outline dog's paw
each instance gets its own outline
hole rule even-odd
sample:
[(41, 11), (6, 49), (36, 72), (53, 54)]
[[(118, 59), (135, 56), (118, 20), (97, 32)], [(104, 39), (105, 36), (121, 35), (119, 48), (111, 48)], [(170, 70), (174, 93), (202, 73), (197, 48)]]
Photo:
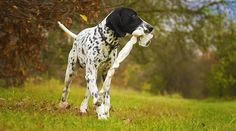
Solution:
[(70, 108), (70, 104), (69, 106), (68, 102), (60, 102), (59, 104), (59, 108), (62, 109), (66, 109)]
[(87, 109), (81, 108), (80, 106), (80, 113), (82, 114), (86, 114), (87, 113)]
[(98, 119), (101, 120), (106, 120), (107, 119), (107, 115), (105, 113), (104, 106), (102, 103), (100, 106), (96, 106), (96, 110)]
[(107, 117), (108, 118), (109, 117), (109, 113), (110, 107), (105, 105), (104, 106), (104, 110), (105, 114)]
[(101, 120), (107, 120), (108, 116), (107, 118), (107, 115), (103, 114), (98, 114), (98, 119)]

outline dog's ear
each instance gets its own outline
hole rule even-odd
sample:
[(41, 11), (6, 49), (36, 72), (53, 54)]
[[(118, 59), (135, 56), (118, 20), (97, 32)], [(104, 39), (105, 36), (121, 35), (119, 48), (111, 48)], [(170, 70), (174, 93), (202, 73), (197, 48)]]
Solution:
[(119, 8), (115, 10), (107, 17), (106, 22), (106, 26), (113, 30), (114, 31), (116, 36), (119, 37), (124, 37), (126, 33), (126, 31), (125, 33), (122, 29), (122, 27), (121, 12), (122, 8)]

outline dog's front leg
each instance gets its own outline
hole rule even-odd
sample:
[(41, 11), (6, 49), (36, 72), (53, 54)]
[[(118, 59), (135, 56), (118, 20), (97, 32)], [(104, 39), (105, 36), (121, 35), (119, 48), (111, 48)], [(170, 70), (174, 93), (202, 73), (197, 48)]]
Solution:
[(87, 113), (87, 109), (90, 95), (90, 92), (87, 88), (85, 94), (85, 95), (83, 100), (80, 106), (80, 112), (83, 113)]
[(109, 117), (110, 103), (110, 92), (109, 94), (110, 90), (110, 85), (109, 83), (109, 87), (108, 86), (105, 87), (108, 87), (108, 88), (102, 88), (99, 92), (98, 103), (104, 103), (105, 105), (104, 106), (104, 110), (106, 117)]
[(107, 117), (109, 117), (110, 105), (110, 94), (109, 90), (105, 92), (103, 96), (104, 98), (104, 110)]
[[(86, 75), (85, 77), (87, 81), (87, 87), (90, 92), (90, 94), (93, 98), (93, 103), (96, 109), (97, 115), (98, 115), (98, 119), (105, 119), (107, 118), (104, 111), (104, 105), (103, 103), (98, 101), (98, 90), (96, 82), (97, 76), (97, 68), (92, 64), (87, 64), (86, 67)], [(89, 61), (88, 63), (90, 63)]]
[[(110, 91), (108, 90), (103, 92), (101, 92), (103, 93), (99, 92), (99, 99), (98, 97), (99, 100), (97, 101), (101, 101), (104, 102), (104, 110), (107, 117), (109, 117), (110, 103)], [(107, 75), (107, 71), (109, 68), (107, 70), (103, 71), (102, 76), (102, 78), (103, 84), (105, 80)]]

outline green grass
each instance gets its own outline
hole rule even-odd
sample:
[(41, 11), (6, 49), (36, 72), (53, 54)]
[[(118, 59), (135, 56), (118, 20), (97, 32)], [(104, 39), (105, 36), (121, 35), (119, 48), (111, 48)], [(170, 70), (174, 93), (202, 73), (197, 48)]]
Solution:
[(81, 115), (79, 112), (79, 106), (84, 94), (84, 88), (80, 88), (73, 85), (69, 97), (69, 103), (72, 105), (70, 109), (65, 110), (61, 110), (57, 108), (58, 101), (61, 95), (63, 85), (55, 80), (51, 80), (42, 84), (26, 84), (24, 88), (12, 88), (8, 89), (0, 88), (0, 130), (78, 130), (154, 130), (177, 130), (182, 131), (197, 130), (217, 130), (219, 131), (236, 130), (236, 101), (196, 100), (189, 100), (181, 98), (175, 98), (159, 96), (153, 96), (147, 93), (142, 93), (129, 90), (111, 88), (111, 101), (112, 105), (111, 116), (108, 120), (97, 120), (95, 112), (92, 107), (91, 102), (87, 115)]

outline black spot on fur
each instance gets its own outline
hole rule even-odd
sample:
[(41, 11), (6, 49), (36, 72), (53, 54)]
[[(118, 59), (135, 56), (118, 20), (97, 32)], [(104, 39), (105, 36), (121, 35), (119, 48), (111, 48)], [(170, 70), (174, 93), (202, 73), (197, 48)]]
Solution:
[(92, 39), (90, 38), (89, 37), (89, 42), (92, 43), (93, 43)]
[(82, 54), (85, 54), (83, 47), (82, 49)]
[(97, 106), (101, 106), (101, 103), (97, 102), (93, 105)]
[(65, 102), (65, 99), (63, 98), (60, 99), (62, 100), (60, 101)]
[[(90, 81), (90, 79), (87, 79), (87, 83), (91, 82)], [(89, 87), (88, 88), (89, 90)]]
[(110, 56), (109, 58), (107, 58), (106, 62), (110, 61), (111, 60)]
[(94, 50), (95, 51), (99, 54), (100, 52), (100, 50), (97, 45), (96, 47), (95, 45)]
[(108, 73), (106, 73), (102, 75), (102, 80), (105, 81), (107, 74)]
[(96, 94), (95, 92), (95, 98), (99, 97), (98, 96), (97, 92)]

